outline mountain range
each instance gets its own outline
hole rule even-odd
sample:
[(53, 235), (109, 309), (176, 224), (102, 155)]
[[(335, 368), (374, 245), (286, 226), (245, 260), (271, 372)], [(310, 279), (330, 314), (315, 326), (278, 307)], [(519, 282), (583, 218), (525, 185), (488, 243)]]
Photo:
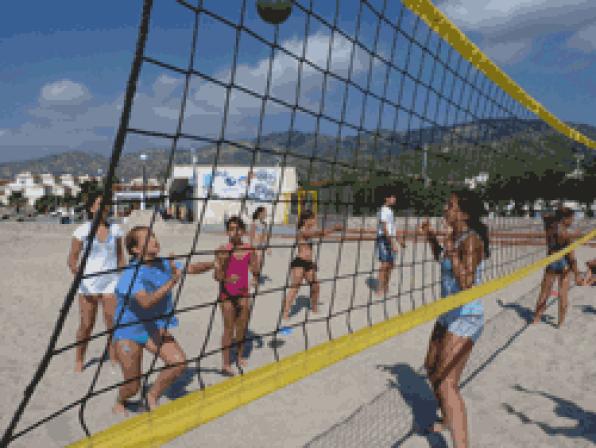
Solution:
[[(366, 134), (347, 136), (338, 141), (336, 136), (299, 132), (293, 132), (290, 145), (292, 150), (286, 151), (291, 136), (288, 132), (274, 133), (261, 137), (258, 146), (264, 150), (258, 153), (255, 165), (272, 166), (282, 161), (282, 154), (287, 152), (286, 165), (296, 166), (300, 177), (315, 180), (329, 179), (333, 174), (333, 160), (344, 171), (347, 166), (359, 168), (369, 167), (374, 164), (385, 169), (407, 169), (417, 171), (422, 157), (421, 147), (427, 147), (427, 167), (432, 173), (433, 167), (442, 169), (436, 173), (461, 171), (461, 175), (477, 172), (491, 159), (513, 157), (511, 153), (524, 154), (526, 162), (534, 157), (549, 160), (556, 155), (557, 163), (574, 164), (574, 153), (579, 150), (587, 154), (583, 163), (593, 163), (594, 151), (584, 148), (563, 137), (540, 120), (488, 119), (450, 127), (428, 127), (406, 132), (381, 131), (376, 137)], [(68, 151), (31, 160), (0, 163), (0, 179), (13, 179), (18, 172), (29, 171), (34, 174), (51, 173), (57, 175), (65, 173), (97, 175), (107, 173), (109, 158), (97, 153), (81, 151)], [(253, 150), (257, 141), (240, 141), (235, 145), (227, 144), (205, 146), (194, 149), (198, 164), (212, 164), (218, 154), (219, 165), (250, 165), (253, 161)], [(170, 148), (147, 148), (143, 152), (148, 155), (145, 164), (148, 177), (163, 178), (168, 164)], [(142, 163), (139, 157), (142, 151), (127, 152), (122, 155), (115, 176), (120, 180), (126, 181), (142, 175)], [(182, 147), (175, 152), (174, 164), (191, 164), (191, 149)], [(596, 127), (583, 124), (569, 124), (591, 138), (596, 140)]]

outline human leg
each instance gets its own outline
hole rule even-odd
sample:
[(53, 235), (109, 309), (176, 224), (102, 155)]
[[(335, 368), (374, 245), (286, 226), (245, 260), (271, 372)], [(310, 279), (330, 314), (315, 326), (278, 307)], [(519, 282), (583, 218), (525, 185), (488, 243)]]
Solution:
[(113, 412), (118, 413), (127, 413), (124, 405), (126, 400), (130, 398), (136, 394), (140, 387), (140, 376), (142, 356), (142, 346), (134, 341), (128, 340), (119, 340), (114, 343), (116, 358), (121, 367), (125, 383), (119, 387), (116, 403), (113, 408)]
[(445, 340), (440, 353), (438, 366), (433, 375), (434, 387), (440, 398), (441, 411), (444, 417), (444, 424), (451, 432), (455, 448), (468, 448), (467, 416), (464, 401), (459, 388), (459, 382), (466, 363), (469, 358), (474, 342), (469, 338), (456, 335), (448, 331), (445, 336)]
[(75, 356), (75, 372), (82, 372), (84, 363), (85, 356), (88, 344), (87, 340), (91, 335), (95, 322), (97, 311), (97, 299), (92, 295), (79, 294), (79, 304), (80, 320), (79, 327), (76, 334), (77, 343), (78, 343)]
[(230, 349), (232, 344), (234, 328), (235, 312), (233, 305), (230, 300), (226, 300), (220, 303), (220, 308), (222, 312), (223, 323), (222, 346), (222, 370), (224, 374), (233, 375), (233, 371), (231, 367), (230, 354)]
[(571, 270), (567, 270), (563, 274), (558, 275), (559, 294), (559, 313), (558, 328), (561, 327), (565, 319), (568, 307), (568, 294), (571, 275)]
[(177, 377), (183, 373), (186, 367), (186, 357), (184, 352), (174, 337), (165, 330), (161, 330), (158, 336), (154, 339), (150, 338), (144, 347), (154, 354), (157, 354), (167, 367), (160, 372), (155, 382), (147, 393), (147, 401), (150, 410), (153, 410), (157, 405), (158, 400)]
[(316, 270), (313, 268), (304, 274), (304, 277), (310, 286), (310, 301), (311, 311), (314, 313), (318, 313), (318, 306), (320, 291), (320, 284), (317, 279)]
[[(104, 318), (104, 322), (107, 330), (111, 330), (113, 327), (114, 317), (117, 304), (117, 300), (115, 294), (103, 294), (102, 297), (103, 310)], [(112, 343), (109, 348), (109, 356), (111, 361), (113, 365), (117, 362), (116, 351), (113, 339)]]
[(301, 284), (304, 276), (304, 269), (299, 267), (295, 267), (291, 269), (290, 278), (290, 285), (289, 290), (285, 298), (284, 302), (283, 319), (285, 320), (289, 318), (289, 313), (298, 293)]
[(246, 361), (244, 357), (244, 341), (248, 323), (249, 313), (249, 298), (239, 298), (239, 312), (235, 319), (234, 325), (235, 329), (235, 334), (233, 339), (236, 341), (237, 349), (237, 354), (238, 364), (242, 366), (246, 366)]
[(538, 299), (534, 315), (533, 323), (538, 323), (540, 320), (546, 308), (546, 304), (552, 288), (556, 274), (551, 271), (547, 269), (544, 274)]

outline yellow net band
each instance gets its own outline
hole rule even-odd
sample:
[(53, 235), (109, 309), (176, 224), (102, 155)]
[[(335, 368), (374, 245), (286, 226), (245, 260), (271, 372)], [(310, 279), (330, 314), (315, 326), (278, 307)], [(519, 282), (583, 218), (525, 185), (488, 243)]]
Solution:
[(403, 4), (415, 13), (434, 31), (462, 55), (462, 57), (483, 73), (492, 81), (521, 104), (556, 130), (571, 139), (592, 149), (596, 149), (596, 141), (589, 138), (577, 130), (572, 128), (555, 116), (529, 94), (486, 56), (456, 25), (452, 23), (446, 15), (433, 5), (430, 0), (403, 0)]

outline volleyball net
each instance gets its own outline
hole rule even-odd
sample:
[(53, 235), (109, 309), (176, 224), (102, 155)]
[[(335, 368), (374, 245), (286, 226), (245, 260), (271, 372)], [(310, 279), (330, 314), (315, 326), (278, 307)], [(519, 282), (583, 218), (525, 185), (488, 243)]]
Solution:
[[(213, 209), (248, 217), (260, 205), (269, 211), (267, 247), (261, 266), (264, 279), (252, 292), (248, 330), (243, 344), (249, 356), (249, 367), (238, 366), (240, 375), (227, 380), (220, 375), (222, 324), (217, 300), (218, 286), (208, 273), (197, 280), (184, 276), (174, 291), (174, 315), (182, 322), (177, 339), (187, 355), (187, 371), (182, 389), (163, 398), (161, 407), (117, 423), (109, 412), (120, 381), (104, 367), (112, 331), (95, 331), (88, 342), (100, 359), (64, 390), (64, 402), (30, 406), (35, 395), (43, 401), (42, 387), (57, 388), (56, 375), (47, 374), (60, 357), (73, 358), (77, 340), (64, 340), (76, 295), (90, 249), (87, 244), (79, 271), (65, 298), (46, 352), (3, 435), (2, 446), (34, 439), (41, 426), (69, 416), (80, 423), (80, 432), (71, 436), (75, 446), (148, 446), (164, 443), (192, 428), (461, 305), (520, 280), (594, 238), (593, 195), (586, 186), (594, 183), (594, 139), (556, 118), (497, 67), (428, 1), (295, 1), (285, 5), (291, 11), (285, 21), (274, 26), (262, 19), (254, 1), (144, 1), (137, 42), (101, 206), (124, 204), (113, 199), (113, 180), (131, 175), (121, 161), (146, 151), (149, 175), (159, 179), (158, 194), (145, 201), (152, 212), (143, 223), (156, 229), (164, 251), (183, 263), (213, 259), (216, 247), (227, 241), (223, 234), (208, 230)], [(466, 187), (475, 190), (486, 205), (491, 251), (481, 285), (440, 300), (440, 270), (419, 228), (424, 219), (440, 230), (443, 205), (450, 191)], [(306, 298), (299, 296), (287, 324), (282, 322), (283, 301), (290, 285), (290, 263), (296, 254), (295, 229), (284, 224), (306, 209), (316, 209), (319, 228), (341, 224), (342, 231), (313, 241), (320, 291), (320, 312), (313, 315)], [(376, 213), (386, 194), (397, 195), (397, 233), (407, 246), (397, 253), (392, 281), (386, 294), (374, 295), (379, 266), (376, 250)], [(559, 253), (546, 258), (541, 216), (563, 201), (572, 201), (578, 211), (574, 228), (576, 242)], [(177, 166), (192, 167), (192, 189), (180, 198), (194, 210), (195, 223), (182, 227), (161, 222), (160, 211), (175, 202), (171, 190)], [(163, 368), (156, 357), (146, 355), (141, 375), (143, 391)], [(195, 164), (210, 168), (200, 180)], [(245, 170), (235, 179), (231, 165)], [(100, 222), (92, 224), (93, 236)]]

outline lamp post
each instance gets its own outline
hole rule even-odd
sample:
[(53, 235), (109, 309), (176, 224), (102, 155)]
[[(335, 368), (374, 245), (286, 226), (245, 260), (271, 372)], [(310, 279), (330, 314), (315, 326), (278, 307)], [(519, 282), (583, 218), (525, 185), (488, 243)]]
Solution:
[(142, 162), (142, 195), (141, 204), (140, 206), (141, 210), (145, 210), (146, 194), (146, 185), (147, 181), (146, 176), (146, 164), (147, 156), (145, 153), (141, 153), (139, 157)]

